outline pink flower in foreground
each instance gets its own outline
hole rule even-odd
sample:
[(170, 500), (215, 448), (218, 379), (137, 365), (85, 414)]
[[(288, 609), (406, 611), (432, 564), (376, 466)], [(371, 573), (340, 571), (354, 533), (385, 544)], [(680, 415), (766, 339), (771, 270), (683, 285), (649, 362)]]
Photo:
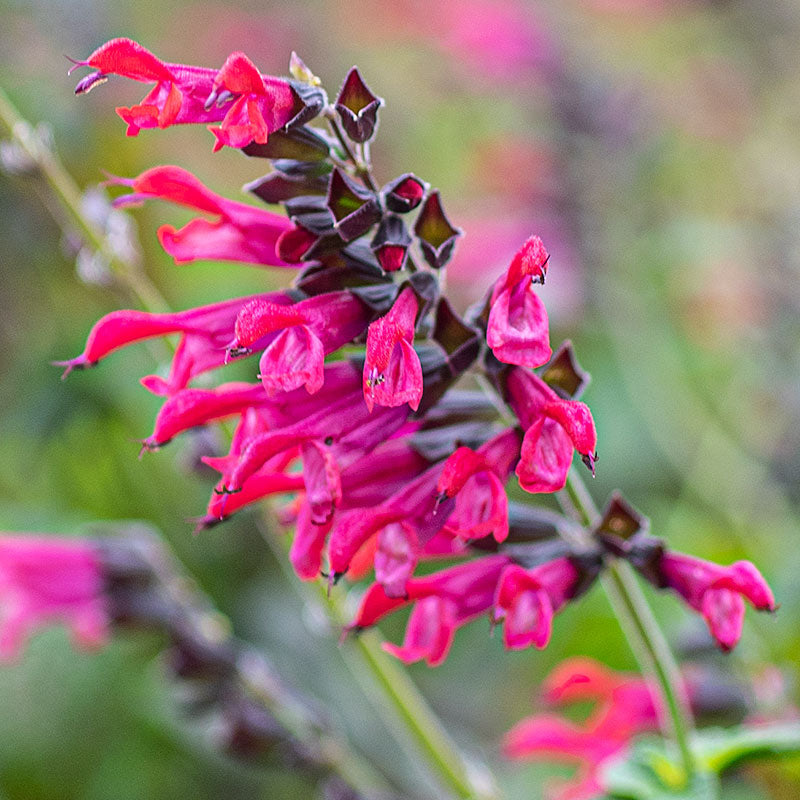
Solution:
[(109, 354), (125, 346), (151, 338), (180, 333), (181, 338), (172, 360), (170, 373), (167, 379), (154, 375), (143, 378), (142, 382), (149, 391), (161, 395), (172, 395), (187, 385), (196, 375), (223, 365), (227, 359), (227, 348), (233, 338), (235, 321), (241, 308), (255, 298), (260, 297), (276, 304), (287, 304), (292, 301), (288, 294), (277, 292), (269, 294), (239, 298), (175, 313), (158, 314), (136, 310), (119, 310), (102, 317), (91, 329), (83, 352), (75, 358), (54, 363), (66, 367), (65, 376), (74, 369), (81, 369), (93, 366)]
[(758, 610), (775, 611), (776, 605), (772, 591), (757, 568), (750, 561), (739, 561), (729, 566), (720, 565), (681, 553), (667, 552), (662, 555), (656, 568), (661, 584), (674, 590), (694, 609), (703, 615), (712, 635), (722, 649), (728, 651), (736, 645), (741, 635), (745, 611), (744, 597)]
[(437, 484), (438, 497), (456, 497), (455, 507), (447, 523), (447, 528), (452, 534), (466, 539), (479, 538), (492, 534), (497, 542), (503, 542), (508, 536), (508, 501), (505, 489), (505, 484), (519, 456), (520, 448), (519, 436), (515, 430), (509, 428), (476, 450), (461, 446), (446, 460)]
[(215, 151), (225, 144), (241, 148), (253, 140), (263, 143), (269, 133), (282, 127), (294, 116), (297, 100), (289, 83), (285, 80), (260, 75), (250, 61), (241, 53), (234, 53), (219, 70), (163, 62), (139, 44), (125, 37), (108, 41), (96, 50), (84, 61), (76, 62), (76, 66), (90, 66), (96, 70), (80, 81), (75, 90), (77, 94), (85, 93), (114, 73), (140, 82), (157, 84), (137, 106), (116, 108), (119, 116), (128, 124), (127, 135), (134, 136), (143, 128), (166, 128), (173, 124), (222, 122), (222, 129), (212, 129), (217, 137)]
[(581, 579), (581, 574), (568, 557), (561, 557), (529, 569), (524, 569), (517, 565), (510, 565), (503, 572), (497, 589), (495, 621), (504, 620), (504, 645), (510, 649), (522, 649), (532, 645), (540, 650), (546, 647), (551, 637), (553, 616), (573, 597)]
[(244, 147), (252, 141), (261, 144), (267, 143), (268, 134), (281, 128), (294, 116), (295, 98), (290, 86), (286, 81), (261, 75), (244, 53), (236, 52), (230, 55), (214, 79), (213, 88), (206, 102), (206, 107), (212, 107), (223, 92), (237, 97), (228, 110), (219, 128), (208, 126), (216, 138), (214, 152), (225, 146), (236, 148)]
[(113, 178), (110, 183), (131, 187), (132, 193), (115, 198), (114, 206), (137, 204), (147, 199), (156, 198), (201, 211), (217, 218), (213, 220), (195, 218), (178, 230), (169, 225), (162, 225), (158, 230), (159, 240), (165, 250), (180, 264), (200, 259), (233, 261), (270, 266), (290, 266), (277, 255), (276, 244), (281, 235), (294, 226), (288, 218), (260, 208), (225, 198), (211, 191), (192, 174), (177, 166), (164, 165), (152, 168), (133, 179)]
[(305, 580), (315, 579), (320, 573), (325, 540), (337, 515), (349, 509), (379, 504), (421, 473), (429, 463), (404, 439), (399, 438), (386, 441), (342, 470), (339, 484), (340, 498), (334, 518), (320, 524), (314, 523), (310, 503), (304, 504), (298, 517), (295, 534), (290, 552), (290, 559), (298, 575)]
[(32, 631), (44, 624), (60, 621), (68, 626), (76, 644), (82, 647), (95, 647), (105, 642), (108, 634), (108, 620), (100, 562), (92, 545), (85, 541), (3, 535), (0, 539), (0, 659), (9, 660), (18, 655)]
[(237, 318), (235, 328), (235, 339), (231, 346), (233, 352), (248, 348), (268, 334), (276, 334), (263, 353), (259, 365), (262, 384), (270, 396), (304, 386), (311, 395), (319, 390), (323, 383), (324, 358), (361, 334), (366, 327), (370, 316), (369, 308), (352, 292), (342, 291), (318, 295), (291, 305), (274, 304), (265, 299), (255, 299), (243, 308)]
[(386, 315), (371, 323), (368, 330), (363, 378), (364, 397), (370, 412), (376, 404), (388, 407), (396, 407), (408, 402), (413, 411), (418, 409), (423, 393), (422, 370), (419, 357), (413, 347), (414, 333), (418, 304), (413, 290), (408, 286), (401, 292), (390, 310)]
[(487, 342), (495, 355), (501, 362), (534, 368), (546, 364), (552, 353), (549, 342), (549, 324), (546, 310), (543, 303), (534, 290), (533, 284), (537, 282), (543, 283), (549, 257), (540, 239), (534, 236), (527, 240), (514, 257), (506, 273), (497, 280), (491, 294), (487, 333)]
[(482, 558), (423, 577), (410, 579), (406, 586), (406, 595), (402, 597), (389, 597), (380, 584), (373, 584), (365, 594), (351, 628), (356, 629), (372, 625), (386, 615), (413, 601), (414, 607), (408, 622), (403, 645), (383, 644), (384, 649), (407, 663), (413, 663), (424, 659), (430, 666), (437, 666), (444, 661), (449, 651), (456, 629), (490, 610), (493, 604), (496, 586), (501, 573), (511, 562), (507, 556), (497, 555)]
[(632, 737), (640, 733), (657, 729), (659, 716), (654, 695), (645, 681), (638, 676), (616, 673), (591, 659), (575, 658), (562, 663), (546, 680), (543, 687), (543, 698), (554, 705), (587, 700), (597, 701), (597, 706), (582, 726), (552, 714), (535, 715), (521, 721), (504, 737), (503, 750), (508, 758), (526, 760), (558, 760), (577, 764), (579, 768), (575, 778), (549, 794), (555, 800), (590, 800), (603, 796), (605, 789), (602, 779), (602, 772), (606, 764), (624, 753)]
[(562, 399), (541, 378), (519, 367), (510, 369), (507, 381), (508, 399), (525, 431), (520, 460), (516, 470), (521, 487), (530, 493), (553, 492), (563, 488), (571, 465), (573, 450), (577, 450), (586, 464), (593, 470), (596, 456), (597, 435), (590, 409), (582, 402)]

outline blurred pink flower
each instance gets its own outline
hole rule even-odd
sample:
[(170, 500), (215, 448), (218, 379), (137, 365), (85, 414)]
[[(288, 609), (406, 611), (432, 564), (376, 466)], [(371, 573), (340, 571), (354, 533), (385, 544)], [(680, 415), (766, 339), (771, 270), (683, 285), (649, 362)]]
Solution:
[(107, 641), (109, 621), (100, 562), (92, 544), (84, 540), (67, 540), (45, 537), (25, 537), (0, 534), (0, 659), (9, 660), (18, 656), (30, 634), (45, 623), (62, 622), (70, 629), (75, 645), (86, 648), (96, 647)]

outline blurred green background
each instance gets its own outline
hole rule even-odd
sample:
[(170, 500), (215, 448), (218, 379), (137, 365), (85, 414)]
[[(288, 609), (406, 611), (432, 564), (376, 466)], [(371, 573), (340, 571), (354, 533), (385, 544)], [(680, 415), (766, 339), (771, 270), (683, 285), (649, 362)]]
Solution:
[[(128, 138), (112, 107), (138, 102), (146, 88), (120, 79), (76, 99), (64, 54), (81, 59), (110, 37), (132, 36), (165, 60), (219, 67), (231, 50), (244, 50), (265, 73), (285, 74), (291, 49), (298, 51), (332, 94), (353, 62), (386, 103), (373, 156), (379, 180), (412, 170), (440, 189), (451, 220), (466, 231), (447, 280), (462, 309), (479, 295), (528, 235), (539, 232), (553, 256), (543, 296), (551, 313), (553, 343), (569, 336), (594, 379), (585, 396), (598, 422), (601, 460), (591, 490), (599, 504), (617, 487), (677, 549), (720, 561), (752, 558), (770, 580), (782, 608), (774, 618), (748, 613), (742, 644), (723, 666), (784, 711), (797, 701), (800, 456), (800, 6), (791, 0), (645, 0), (314, 2), (99, 2), (88, 0), (0, 0), (0, 82), (27, 120), (46, 124), (56, 150), (81, 187), (91, 188), (109, 173), (130, 177), (155, 164), (177, 163), (231, 198), (267, 167), (230, 150), (211, 156), (212, 136), (201, 127), (178, 127)], [(342, 729), (390, 776), (425, 793), (424, 773), (391, 737), (345, 666), (336, 636), (303, 608), (295, 587), (277, 567), (248, 514), (194, 538), (186, 518), (203, 513), (212, 480), (191, 469), (196, 436), (137, 461), (135, 439), (148, 435), (159, 402), (138, 385), (138, 377), (161, 368), (145, 345), (130, 349), (63, 383), (49, 362), (77, 355), (93, 322), (119, 302), (84, 263), (76, 270), (76, 240), (56, 224), (37, 180), (14, 172), (13, 154), (4, 149), (0, 186), (0, 529), (84, 534), (93, 521), (145, 520), (156, 527), (241, 636), (261, 646), (300, 687), (328, 703)], [(261, 797), (303, 796), (310, 789), (287, 770), (246, 768), (218, 756), (203, 731), (182, 717), (179, 699), (164, 681), (155, 637), (123, 636), (97, 655), (75, 654), (60, 630), (34, 639), (21, 662), (0, 672), (0, 798), (26, 800)], [(495, 767), (508, 798), (540, 797), (542, 782), (566, 770), (502, 763), (497, 748), (502, 733), (529, 711), (539, 679), (566, 655), (587, 653), (621, 669), (634, 662), (599, 588), (558, 617), (547, 651), (508, 654), (482, 621), (461, 630), (445, 666), (409, 670), (457, 740)], [(210, 262), (176, 268), (159, 247), (154, 232), (161, 222), (182, 223), (189, 214), (153, 203), (129, 216), (147, 272), (176, 310), (252, 292), (289, 280), (285, 273)], [(725, 800), (800, 796), (800, 764), (787, 762), (748, 767), (727, 780)], [(675, 648), (702, 635), (703, 625), (670, 596), (652, 596), (656, 610)], [(403, 619), (385, 625), (386, 636), (399, 640)], [(765, 678), (768, 663), (779, 668), (777, 688)]]

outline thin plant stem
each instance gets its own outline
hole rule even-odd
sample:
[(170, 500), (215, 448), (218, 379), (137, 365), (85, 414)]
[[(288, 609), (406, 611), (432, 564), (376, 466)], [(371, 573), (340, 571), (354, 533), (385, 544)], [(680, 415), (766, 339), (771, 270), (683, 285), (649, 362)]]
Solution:
[[(137, 264), (122, 259), (111, 249), (103, 232), (83, 211), (81, 193), (77, 185), (53, 151), (42, 144), (31, 124), (21, 116), (5, 92), (0, 87), (0, 122), (7, 130), (14, 144), (20, 148), (38, 173), (45, 181), (61, 206), (65, 209), (87, 243), (102, 255), (112, 273), (139, 301), (148, 310), (161, 312), (167, 310), (167, 303), (155, 286)], [(62, 220), (56, 219), (60, 225)]]
[(329, 125), (339, 142), (347, 159), (352, 163), (358, 176), (362, 179), (366, 187), (375, 192), (379, 191), (377, 185), (372, 175), (370, 164), (358, 158), (341, 128), (336, 117), (335, 111), (328, 106), (323, 113)]
[[(466, 800), (496, 800), (498, 793), (488, 772), (481, 769), (481, 780), (476, 780), (476, 770), (471, 768), (407, 673), (382, 650), (380, 637), (373, 631), (363, 631), (347, 639), (346, 645), (352, 643), (349, 652), (357, 656), (357, 663), (348, 665), (358, 678), (358, 671), (367, 673), (371, 680), (374, 695), (379, 699), (378, 708), (398, 738), (407, 737), (424, 757), (429, 768), (437, 780), (452, 796)], [(260, 530), (267, 543), (273, 551), (280, 566), (307, 604), (323, 606), (330, 620), (338, 627), (344, 629), (351, 619), (341, 595), (335, 591), (329, 592), (326, 583), (300, 584), (288, 564), (285, 547), (281, 546), (266, 524), (261, 524)]]
[[(661, 723), (666, 735), (674, 740), (688, 782), (697, 769), (690, 747), (690, 738), (694, 728), (692, 717), (677, 664), (666, 639), (642, 591), (635, 574), (628, 563), (614, 558), (609, 560), (600, 580), (643, 673), (654, 678), (659, 687), (666, 713)], [(559, 498), (566, 510), (587, 529), (599, 519), (599, 513), (582, 479), (573, 469), (569, 473), (565, 489), (568, 502), (564, 503), (564, 497)]]

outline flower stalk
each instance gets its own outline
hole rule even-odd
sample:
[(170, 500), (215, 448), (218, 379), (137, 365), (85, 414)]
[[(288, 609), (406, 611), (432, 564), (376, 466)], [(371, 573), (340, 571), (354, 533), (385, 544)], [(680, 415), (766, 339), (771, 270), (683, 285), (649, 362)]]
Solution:
[[(600, 580), (643, 673), (652, 677), (658, 685), (667, 717), (662, 723), (665, 736), (674, 740), (688, 784), (696, 771), (696, 767), (689, 740), (695, 727), (678, 667), (667, 641), (638, 583), (632, 567), (626, 562), (612, 557)], [(581, 477), (571, 470), (563, 493), (557, 494), (563, 508), (587, 529), (599, 519), (599, 513)]]
[[(369, 676), (379, 710), (401, 741), (409, 739), (423, 756), (436, 779), (452, 796), (466, 800), (496, 800), (499, 795), (486, 768), (480, 770), (482, 781), (475, 780), (475, 769), (468, 766), (464, 756), (448, 734), (414, 683), (403, 668), (383, 651), (381, 636), (374, 630), (365, 630), (347, 640), (354, 646), (346, 648), (350, 658), (355, 657), (355, 663), (347, 663), (357, 680), (365, 673)], [(259, 526), (263, 537), (275, 555), (276, 560), (306, 604), (324, 609), (329, 619), (339, 629), (351, 623), (352, 614), (345, 608), (345, 598), (340, 593), (329, 591), (324, 583), (307, 584), (298, 582), (286, 558), (285, 550), (269, 530), (269, 526), (264, 520)]]

